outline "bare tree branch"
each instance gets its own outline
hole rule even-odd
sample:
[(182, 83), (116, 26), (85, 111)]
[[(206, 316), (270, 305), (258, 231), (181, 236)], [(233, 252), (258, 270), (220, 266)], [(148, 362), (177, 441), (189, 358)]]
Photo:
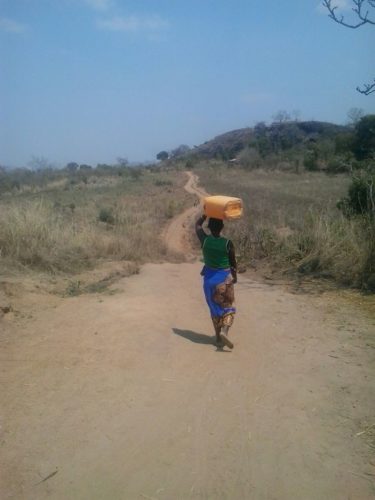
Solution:
[(363, 88), (357, 87), (356, 90), (362, 94), (367, 95), (371, 94), (371, 93), (375, 92), (375, 80), (374, 78), (374, 83), (370, 84), (364, 84)]
[[(346, 21), (343, 15), (338, 16), (337, 12), (338, 6), (331, 3), (335, 0), (323, 0), (322, 5), (327, 8), (329, 13), (329, 17), (337, 23), (342, 25), (347, 28), (356, 29), (366, 24), (375, 25), (375, 18), (369, 19), (369, 11), (365, 9), (365, 5), (369, 5), (370, 7), (375, 9), (375, 0), (352, 0), (354, 6), (352, 10), (356, 15), (358, 19), (358, 22), (351, 23)], [(374, 83), (364, 84), (362, 88), (358, 87), (355, 89), (360, 93), (367, 96), (375, 91), (375, 78)]]
[(366, 24), (375, 25), (375, 19), (369, 18), (369, 11), (364, 9), (367, 2), (370, 7), (375, 8), (375, 0), (352, 0), (354, 6), (351, 10), (358, 16), (358, 21), (355, 23), (346, 22), (343, 15), (338, 15), (337, 11), (338, 7), (332, 3), (335, 0), (323, 0), (323, 6), (326, 7), (329, 12), (329, 17), (339, 24), (340, 24), (348, 28), (356, 29)]

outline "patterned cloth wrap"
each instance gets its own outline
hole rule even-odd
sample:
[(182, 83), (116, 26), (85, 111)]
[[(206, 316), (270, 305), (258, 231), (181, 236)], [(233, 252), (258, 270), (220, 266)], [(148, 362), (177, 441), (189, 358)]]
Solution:
[(209, 308), (215, 329), (225, 326), (232, 327), (236, 310), (233, 305), (234, 299), (234, 289), (233, 280), (229, 269), (215, 269), (204, 266), (201, 273), (203, 276), (203, 287), (207, 304)]

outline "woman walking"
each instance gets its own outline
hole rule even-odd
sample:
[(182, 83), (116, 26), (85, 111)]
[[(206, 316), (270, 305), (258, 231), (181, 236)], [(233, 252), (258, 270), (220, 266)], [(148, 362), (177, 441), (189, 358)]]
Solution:
[(232, 241), (220, 235), (224, 225), (221, 219), (210, 218), (207, 226), (211, 233), (207, 235), (202, 226), (207, 217), (203, 214), (196, 222), (195, 227), (196, 233), (201, 243), (204, 262), (204, 266), (201, 273), (203, 277), (203, 285), (205, 296), (210, 312), (216, 335), (216, 343), (218, 347), (227, 346), (233, 349), (233, 343), (229, 340), (228, 335), (229, 329), (233, 324), (235, 309), (233, 305), (234, 299), (234, 289), (233, 285), (237, 282), (237, 266), (234, 247)]

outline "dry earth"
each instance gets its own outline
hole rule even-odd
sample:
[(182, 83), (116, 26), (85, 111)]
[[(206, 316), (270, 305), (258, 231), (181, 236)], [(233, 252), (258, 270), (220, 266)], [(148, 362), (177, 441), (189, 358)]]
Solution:
[[(81, 500), (154, 499), (361, 500), (375, 499), (375, 349), (373, 299), (346, 292), (295, 293), (283, 285), (267, 284), (250, 275), (241, 275), (236, 289), (238, 313), (232, 333), (234, 351), (218, 351), (212, 343), (212, 328), (201, 289), (200, 265), (190, 252), (188, 262), (143, 265), (140, 274), (118, 281), (107, 293), (65, 298), (30, 291), (20, 310), (5, 314), (0, 321), (1, 410), (0, 447), (0, 499), (74, 499)], [(181, 249), (197, 206), (173, 220), (165, 235), (173, 253)], [(188, 188), (195, 192), (196, 179), (190, 174)]]

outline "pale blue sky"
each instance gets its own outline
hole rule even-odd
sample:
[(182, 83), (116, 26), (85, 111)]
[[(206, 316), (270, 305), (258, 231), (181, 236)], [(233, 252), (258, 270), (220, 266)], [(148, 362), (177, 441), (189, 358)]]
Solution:
[[(349, 108), (358, 107), (369, 113), (375, 113), (375, 94), (365, 97), (356, 92), (356, 85), (371, 81), (375, 74), (374, 56), (375, 28), (367, 25), (358, 30), (345, 29), (329, 19), (317, 0), (270, 0), (262, 2), (248, 0), (0, 0), (0, 165), (26, 165), (33, 156), (44, 156), (59, 166), (71, 161), (94, 164), (104, 162), (113, 163), (120, 155), (132, 161), (152, 160), (160, 150), (173, 148), (182, 143), (193, 146), (231, 129), (251, 126), (261, 119), (269, 123), (277, 110), (300, 110), (300, 118), (346, 123)], [(349, 16), (349, 0), (335, 0)]]

